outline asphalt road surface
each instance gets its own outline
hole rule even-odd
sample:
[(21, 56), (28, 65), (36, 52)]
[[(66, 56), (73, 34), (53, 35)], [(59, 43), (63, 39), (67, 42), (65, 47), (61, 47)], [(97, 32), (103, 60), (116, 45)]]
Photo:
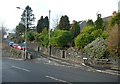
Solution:
[(3, 57), (2, 60), (2, 81), (5, 82), (65, 82), (69, 83), (74, 82), (118, 82), (118, 76), (114, 75), (107, 74), (103, 73), (87, 71), (82, 68), (79, 67), (79, 68), (72, 67), (66, 66), (61, 65), (55, 62), (50, 61), (45, 58), (41, 58), (41, 60), (37, 61), (33, 60), (27, 61), (11, 59), (12, 58)]

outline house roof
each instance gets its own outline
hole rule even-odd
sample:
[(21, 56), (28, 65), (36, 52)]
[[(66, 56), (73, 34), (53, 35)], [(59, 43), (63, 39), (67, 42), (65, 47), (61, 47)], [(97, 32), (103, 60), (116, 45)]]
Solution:
[(109, 22), (112, 16), (108, 16), (103, 18), (102, 17), (103, 21), (107, 22), (105, 21)]

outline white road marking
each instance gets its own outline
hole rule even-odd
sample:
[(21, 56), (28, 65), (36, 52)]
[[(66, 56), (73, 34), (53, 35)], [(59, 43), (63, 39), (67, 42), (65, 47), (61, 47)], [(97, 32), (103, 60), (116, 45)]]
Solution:
[(30, 72), (30, 70), (22, 68), (12, 65), (11, 67), (22, 70), (29, 72)]
[(58, 79), (57, 78), (50, 76), (45, 76), (45, 77), (55, 80), (62, 82), (68, 82), (60, 79)]
[(87, 66), (83, 63), (82, 64), (83, 66)]
[(18, 58), (20, 59), (16, 58), (9, 58), (7, 59), (16, 60), (24, 60), (22, 59)]
[(50, 59), (48, 62), (49, 63), (51, 63)]
[(101, 70), (97, 70), (95, 71), (102, 72), (102, 70)]
[(91, 71), (89, 68), (87, 71)]

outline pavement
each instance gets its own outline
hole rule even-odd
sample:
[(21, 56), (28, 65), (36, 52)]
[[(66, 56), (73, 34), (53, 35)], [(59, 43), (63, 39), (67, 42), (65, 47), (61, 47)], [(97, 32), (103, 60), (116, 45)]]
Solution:
[[(95, 68), (90, 66), (83, 63), (80, 64), (79, 62), (79, 64), (72, 61), (67, 60), (58, 58), (51, 56), (47, 56), (43, 54), (37, 53), (39, 52), (33, 52), (36, 53), (36, 58), (32, 60), (42, 61), (41, 60), (40, 56), (41, 58), (41, 56), (47, 59), (51, 62), (52, 61), (62, 65), (65, 66), (79, 68), (83, 68), (83, 69), (88, 71), (97, 72), (109, 74), (116, 75), (120, 76), (120, 71), (113, 70), (107, 69), (101, 69), (103, 68), (99, 69), (101, 68), (96, 68), (95, 66)], [(35, 55), (35, 54), (34, 53), (34, 55)]]

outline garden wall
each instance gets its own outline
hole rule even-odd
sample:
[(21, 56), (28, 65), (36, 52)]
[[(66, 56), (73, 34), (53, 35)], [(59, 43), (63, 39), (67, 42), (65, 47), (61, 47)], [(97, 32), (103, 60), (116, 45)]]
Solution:
[[(79, 63), (83, 62), (82, 57), (82, 55), (79, 50), (76, 49), (72, 47), (67, 49), (62, 50), (57, 48), (51, 47), (51, 56), (54, 57), (61, 59), (72, 61), (78, 63)], [(49, 56), (48, 54), (50, 53), (48, 53), (49, 49), (50, 48), (46, 48), (42, 46), (40, 48), (40, 52)]]

